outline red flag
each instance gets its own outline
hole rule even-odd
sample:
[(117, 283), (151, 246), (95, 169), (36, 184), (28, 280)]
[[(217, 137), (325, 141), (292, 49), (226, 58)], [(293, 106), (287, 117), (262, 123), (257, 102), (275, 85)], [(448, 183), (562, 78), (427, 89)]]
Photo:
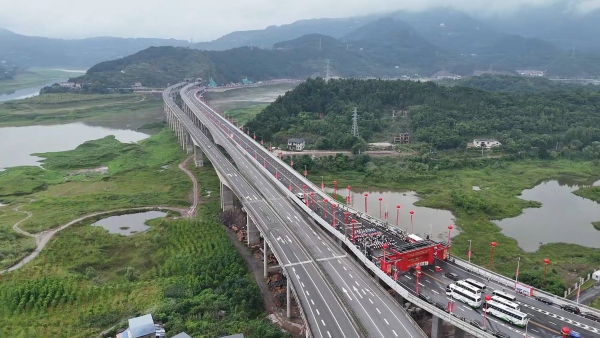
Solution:
[(580, 283), (577, 290), (576, 300), (577, 304), (579, 302), (579, 298), (580, 294), (581, 283)]
[[(471, 250), (468, 250), (468, 257), (470, 260), (472, 252)], [(517, 273), (518, 275), (518, 272)]]
[(516, 273), (515, 274), (516, 278), (518, 278), (519, 272), (519, 266), (517, 266)]
[(396, 282), (398, 279), (398, 270), (395, 270), (394, 275), (393, 277)]

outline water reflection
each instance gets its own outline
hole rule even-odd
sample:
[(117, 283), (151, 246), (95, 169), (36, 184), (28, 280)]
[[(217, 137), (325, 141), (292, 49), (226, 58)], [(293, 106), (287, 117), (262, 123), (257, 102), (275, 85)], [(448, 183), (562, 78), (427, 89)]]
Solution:
[(120, 234), (125, 236), (129, 236), (135, 233), (147, 231), (150, 227), (145, 224), (148, 220), (165, 217), (166, 213), (158, 211), (149, 211), (146, 212), (122, 215), (107, 217), (92, 224), (92, 226), (100, 226), (107, 230), (112, 234)]
[(114, 135), (120, 142), (136, 142), (148, 137), (147, 134), (131, 130), (115, 129), (89, 126), (82, 123), (74, 123), (61, 125), (41, 126), (11, 127), (0, 128), (0, 170), (9, 167), (27, 165), (39, 165), (38, 161), (42, 158), (30, 155), (34, 153), (62, 151), (73, 149), (86, 141), (102, 138), (109, 135)]
[[(502, 233), (517, 240), (518, 244), (523, 250), (531, 252), (537, 250), (541, 243), (571, 243), (589, 247), (600, 248), (600, 231), (594, 229), (591, 223), (595, 221), (600, 221), (600, 205), (594, 201), (580, 197), (572, 193), (580, 187), (572, 178), (562, 178), (558, 180), (553, 180), (541, 183), (533, 188), (524, 190), (519, 198), (541, 202), (542, 206), (538, 208), (530, 208), (524, 209), (522, 215), (494, 222), (502, 228)], [(587, 181), (582, 183), (588, 186), (593, 185), (598, 185), (598, 182)]]
[[(407, 231), (412, 232), (422, 237), (431, 233), (434, 240), (443, 241), (447, 239), (448, 231), (447, 226), (451, 224), (454, 228), (451, 232), (452, 237), (458, 235), (460, 231), (456, 228), (454, 223), (455, 219), (450, 211), (417, 206), (414, 205), (419, 199), (414, 191), (379, 191), (372, 189), (352, 189), (350, 194), (351, 198), (351, 206), (358, 211), (364, 212), (365, 208), (365, 202), (364, 193), (368, 193), (367, 202), (367, 213), (373, 217), (380, 218), (380, 207), (379, 198), (382, 198), (381, 205), (381, 219), (385, 219), (386, 210), (388, 214), (388, 223), (392, 225), (396, 225), (396, 216), (398, 216), (398, 227)], [(347, 196), (347, 187), (338, 190), (338, 195)], [(412, 226), (409, 211), (414, 211)], [(324, 188), (330, 195), (334, 190), (330, 188)], [(398, 214), (396, 205), (401, 205)]]

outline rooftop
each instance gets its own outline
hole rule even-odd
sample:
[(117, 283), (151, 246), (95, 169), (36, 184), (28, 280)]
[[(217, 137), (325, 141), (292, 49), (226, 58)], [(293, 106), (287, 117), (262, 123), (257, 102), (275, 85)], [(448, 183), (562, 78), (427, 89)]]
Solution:
[(128, 320), (129, 324), (129, 330), (132, 334), (132, 338), (135, 338), (150, 334), (156, 333), (156, 330), (153, 319), (151, 313), (143, 316), (132, 318)]
[(289, 140), (288, 138), (288, 143), (300, 143), (305, 142), (305, 139), (303, 138), (290, 138)]

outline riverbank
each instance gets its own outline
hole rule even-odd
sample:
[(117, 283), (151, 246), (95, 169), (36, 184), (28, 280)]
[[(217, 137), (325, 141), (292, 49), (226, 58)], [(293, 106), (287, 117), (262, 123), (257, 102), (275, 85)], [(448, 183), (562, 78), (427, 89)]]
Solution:
[(142, 116), (146, 115), (148, 119), (162, 117), (160, 96), (150, 94), (146, 95), (138, 94), (80, 94), (62, 93), (60, 94), (45, 94), (20, 100), (3, 102), (0, 106), (0, 126), (15, 126), (45, 124), (54, 124), (74, 122), (89, 122), (96, 123), (125, 122), (137, 120)]
[[(516, 270), (517, 258), (521, 257), (521, 268), (520, 279), (526, 282), (529, 277), (531, 284), (540, 283), (543, 268), (543, 258), (549, 258), (551, 262), (546, 283), (546, 289), (557, 291), (563, 286), (570, 285), (581, 275), (586, 274), (597, 266), (600, 256), (600, 250), (572, 244), (555, 243), (542, 245), (538, 251), (528, 253), (519, 248), (516, 241), (502, 234), (500, 228), (491, 221), (516, 216), (520, 214), (524, 208), (540, 206), (537, 202), (520, 200), (517, 196), (525, 189), (531, 188), (543, 180), (568, 176), (582, 181), (600, 175), (600, 170), (594, 162), (561, 160), (552, 161), (530, 160), (496, 163), (480, 168), (470, 168), (451, 170), (441, 170), (428, 174), (426, 179), (418, 179), (412, 170), (390, 159), (390, 164), (362, 172), (352, 171), (338, 172), (309, 170), (308, 178), (319, 185), (323, 175), (326, 182), (337, 180), (339, 187), (348, 185), (358, 188), (392, 188), (416, 191), (421, 200), (415, 205), (452, 211), (456, 218), (456, 222), (462, 233), (454, 238), (451, 253), (466, 259), (470, 240), (472, 240), (472, 262), (485, 267), (489, 264), (490, 242), (497, 242), (494, 254), (493, 270), (513, 278)], [(473, 190), (473, 186), (481, 187), (479, 191)], [(416, 214), (415, 222), (419, 221)]]

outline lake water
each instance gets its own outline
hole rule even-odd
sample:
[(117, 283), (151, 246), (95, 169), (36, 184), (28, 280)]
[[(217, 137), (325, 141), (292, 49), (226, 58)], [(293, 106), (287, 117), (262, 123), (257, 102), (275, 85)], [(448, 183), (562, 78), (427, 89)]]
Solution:
[[(424, 238), (425, 234), (433, 233), (433, 240), (443, 241), (447, 240), (448, 230), (448, 225), (452, 225), (451, 237), (458, 235), (459, 231), (454, 223), (455, 221), (454, 217), (450, 211), (417, 206), (414, 205), (419, 199), (414, 191), (389, 191), (362, 190), (351, 190), (351, 206), (358, 211), (364, 212), (364, 192), (368, 193), (367, 202), (367, 213), (373, 217), (380, 218), (379, 207), (379, 198), (382, 197), (381, 206), (381, 219), (383, 219), (387, 208), (388, 214), (388, 223), (392, 225), (396, 225), (396, 204), (401, 206), (398, 216), (398, 227), (411, 232), (411, 221), (409, 211), (414, 211), (412, 226), (413, 225), (414, 233)], [(338, 195), (347, 196), (347, 187), (338, 190)], [(332, 194), (333, 189), (326, 188), (327, 193)]]
[(120, 141), (125, 143), (130, 142), (136, 142), (148, 137), (147, 134), (123, 128), (118, 129), (95, 126), (90, 126), (83, 123), (72, 123), (68, 124), (43, 126), (8, 127), (0, 128), (0, 170), (9, 167), (27, 165), (31, 165), (36, 166), (41, 158), (29, 154), (34, 153), (63, 151), (74, 149), (79, 145), (86, 141), (102, 138), (109, 135), (113, 135)]
[(159, 211), (150, 211), (146, 212), (114, 216), (113, 216), (102, 219), (92, 224), (92, 226), (100, 226), (107, 230), (112, 234), (120, 234), (126, 236), (146, 231), (151, 228), (145, 224), (148, 220), (165, 217), (167, 213)]
[[(600, 220), (600, 205), (594, 201), (577, 196), (572, 193), (580, 187), (576, 183), (568, 179), (546, 181), (530, 189), (524, 190), (519, 198), (526, 200), (538, 201), (543, 205), (539, 208), (530, 208), (524, 209), (522, 215), (494, 222), (502, 228), (502, 233), (517, 240), (519, 246), (524, 250), (530, 252), (536, 251), (542, 243), (571, 243), (589, 247), (600, 248), (600, 231), (596, 230), (591, 223)], [(582, 185), (598, 185), (598, 182), (587, 182)]]
[(57, 79), (47, 83), (43, 85), (10, 91), (4, 92), (0, 92), (0, 102), (4, 101), (22, 99), (39, 95), (40, 91), (43, 87), (49, 86), (55, 83), (60, 82), (64, 82), (69, 79), (64, 78), (60, 78), (62, 79)]

